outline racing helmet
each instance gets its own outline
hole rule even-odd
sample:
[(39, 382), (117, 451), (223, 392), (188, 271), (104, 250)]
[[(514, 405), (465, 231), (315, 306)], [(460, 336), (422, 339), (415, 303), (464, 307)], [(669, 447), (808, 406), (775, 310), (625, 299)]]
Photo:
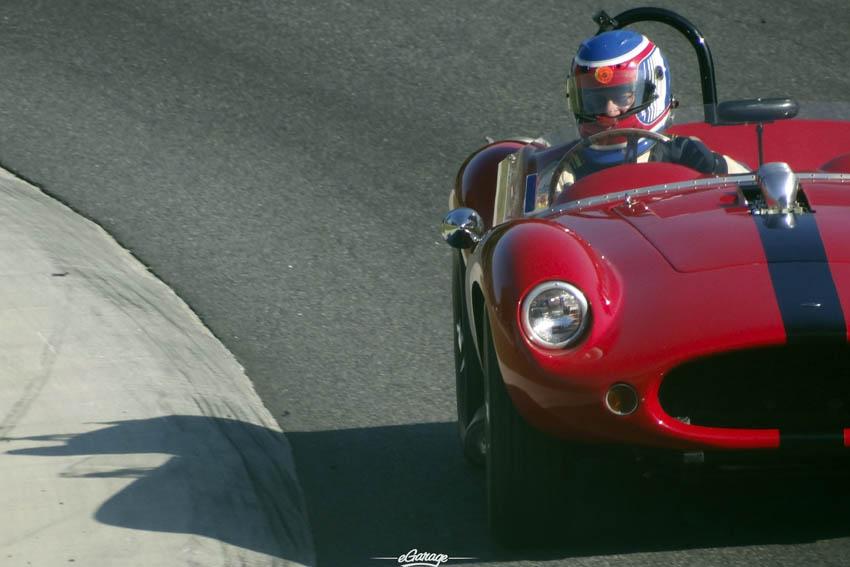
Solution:
[[(644, 35), (629, 30), (615, 30), (602, 33), (582, 42), (572, 62), (568, 80), (568, 104), (575, 117), (582, 137), (613, 128), (637, 128), (658, 132), (667, 127), (672, 119), (672, 96), (667, 62), (659, 48)], [(625, 140), (621, 138), (610, 138), (590, 147), (588, 158), (601, 163), (616, 163), (622, 159)], [(646, 151), (656, 142), (649, 139), (641, 139), (638, 143), (638, 155)]]

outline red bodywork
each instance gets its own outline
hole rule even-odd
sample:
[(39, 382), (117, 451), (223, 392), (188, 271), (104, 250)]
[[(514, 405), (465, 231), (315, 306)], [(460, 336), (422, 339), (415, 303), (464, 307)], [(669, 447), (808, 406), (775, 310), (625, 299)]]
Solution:
[[(682, 364), (721, 353), (785, 345), (788, 339), (765, 251), (753, 215), (739, 197), (737, 184), (728, 180), (715, 184), (558, 211), (558, 204), (630, 189), (707, 178), (693, 170), (673, 164), (649, 163), (613, 167), (579, 181), (547, 213), (511, 220), (493, 228), (468, 257), (466, 290), (472, 327), (480, 326), (473, 303), (479, 290), (489, 315), (502, 375), (517, 409), (526, 420), (539, 429), (564, 438), (684, 450), (779, 448), (780, 428), (735, 428), (692, 425), (667, 414), (658, 398), (665, 376)], [(591, 307), (592, 326), (578, 345), (559, 351), (538, 348), (527, 339), (520, 321), (520, 307), (525, 293), (546, 280), (564, 280), (583, 290)], [(793, 120), (764, 125), (764, 161), (786, 161), (795, 172), (850, 172), (850, 140), (847, 123)], [(812, 179), (800, 176), (802, 190), (814, 213), (845, 322), (850, 319), (850, 178)], [(700, 137), (708, 146), (756, 169), (759, 164), (754, 126), (711, 126), (701, 123), (673, 127), (667, 132)], [(455, 197), (456, 203), (478, 209), (490, 228), (495, 171), (491, 168), (488, 175), (459, 174)], [(614, 415), (603, 402), (608, 387), (621, 381), (632, 385), (641, 397), (638, 409), (629, 416)], [(468, 167), (490, 150), (495, 162), (523, 146), (518, 141), (492, 145)], [(838, 432), (849, 445), (850, 428)]]

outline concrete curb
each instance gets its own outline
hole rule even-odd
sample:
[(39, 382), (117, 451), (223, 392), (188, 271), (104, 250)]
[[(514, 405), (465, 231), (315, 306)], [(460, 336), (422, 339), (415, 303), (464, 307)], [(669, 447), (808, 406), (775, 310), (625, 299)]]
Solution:
[(314, 565), (315, 554), (302, 495), (287, 440), (233, 357), (180, 299), (102, 229), (8, 172), (0, 170), (0, 425), (0, 565), (90, 565), (139, 566), (168, 565)]

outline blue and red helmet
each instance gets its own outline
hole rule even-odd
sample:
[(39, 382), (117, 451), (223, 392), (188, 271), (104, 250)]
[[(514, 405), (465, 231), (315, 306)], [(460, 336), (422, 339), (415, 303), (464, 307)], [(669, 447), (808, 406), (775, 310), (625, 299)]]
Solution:
[[(568, 99), (570, 108), (577, 120), (582, 138), (611, 128), (637, 128), (659, 132), (667, 127), (671, 119), (672, 96), (667, 62), (658, 47), (644, 35), (629, 30), (616, 30), (602, 33), (583, 42), (573, 60), (568, 80)], [(616, 138), (601, 142), (600, 150), (613, 150), (622, 145)], [(654, 144), (652, 140), (644, 139), (639, 142), (638, 150), (641, 154)]]

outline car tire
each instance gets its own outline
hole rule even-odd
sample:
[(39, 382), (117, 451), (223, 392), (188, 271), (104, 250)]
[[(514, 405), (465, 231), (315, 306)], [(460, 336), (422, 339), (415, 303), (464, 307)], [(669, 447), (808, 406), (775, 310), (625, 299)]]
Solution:
[(486, 468), (488, 520), (491, 533), (499, 543), (512, 547), (548, 543), (561, 531), (562, 521), (566, 515), (566, 483), (568, 444), (545, 434), (529, 425), (517, 411), (503, 381), (494, 347), (490, 325), (485, 315), (484, 328), (484, 372), (486, 380)]
[(452, 264), (453, 330), (458, 428), (458, 435), (465, 459), (477, 466), (484, 466), (483, 433), (483, 420), (476, 419), (476, 415), (483, 416), (483, 412), (478, 412), (484, 405), (484, 391), (483, 376), (477, 355), (467, 314), (466, 300), (464, 291), (465, 269), (462, 254), (459, 250), (453, 255)]

